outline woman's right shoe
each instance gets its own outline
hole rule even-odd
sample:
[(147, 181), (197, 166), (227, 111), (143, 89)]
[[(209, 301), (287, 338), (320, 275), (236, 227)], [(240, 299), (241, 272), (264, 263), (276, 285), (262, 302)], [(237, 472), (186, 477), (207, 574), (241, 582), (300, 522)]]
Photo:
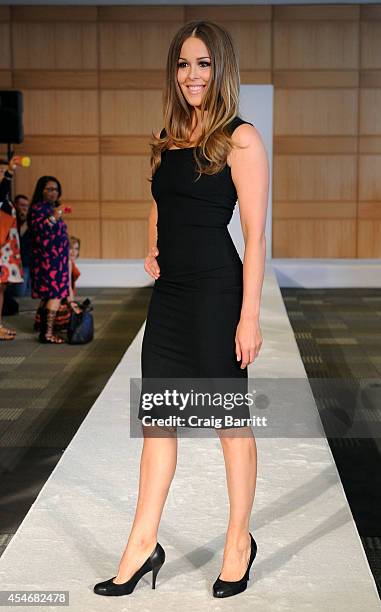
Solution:
[(110, 596), (120, 596), (132, 593), (136, 585), (143, 575), (152, 570), (152, 589), (155, 588), (157, 574), (164, 563), (165, 559), (165, 552), (159, 542), (157, 542), (155, 549), (145, 562), (133, 575), (127, 582), (119, 584), (114, 583), (113, 580), (116, 576), (106, 581), (96, 584), (93, 589), (96, 594)]
[(249, 575), (250, 569), (256, 555), (257, 551), (257, 545), (251, 533), (250, 532), (251, 544), (251, 550), (248, 564), (247, 569), (244, 575), (240, 580), (236, 581), (227, 581), (223, 580), (218, 577), (213, 585), (213, 596), (219, 598), (223, 598), (235, 595), (245, 590), (246, 590), (248, 581), (250, 576)]
[(39, 341), (42, 343), (61, 344), (65, 342), (65, 340), (59, 336), (53, 333), (54, 325), (55, 317), (56, 319), (57, 310), (49, 309), (45, 307), (42, 309), (41, 316), (40, 330), (39, 337)]

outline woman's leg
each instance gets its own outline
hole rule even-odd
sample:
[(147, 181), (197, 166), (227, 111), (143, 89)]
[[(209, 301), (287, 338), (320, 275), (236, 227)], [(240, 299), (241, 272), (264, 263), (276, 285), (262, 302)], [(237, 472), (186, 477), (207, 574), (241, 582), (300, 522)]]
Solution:
[(60, 303), (60, 298), (55, 298), (51, 299), (48, 299), (46, 302), (46, 307), (51, 310), (58, 310)]
[(55, 319), (60, 303), (60, 298), (52, 298), (46, 300), (44, 308), (42, 314), (41, 318), (40, 333), (40, 342), (51, 342), (59, 344), (66, 342), (64, 339), (54, 333), (54, 323)]
[(16, 334), (15, 330), (7, 328), (3, 325), (2, 318), (2, 313), (4, 301), (4, 294), (6, 286), (6, 284), (2, 283), (0, 283), (0, 333), (1, 339), (5, 340), (12, 339), (14, 338)]
[(4, 293), (6, 285), (5, 285), (2, 283), (0, 283), (0, 324), (2, 324), (2, 314), (4, 299)]
[(257, 470), (257, 451), (255, 439), (250, 428), (241, 428), (246, 431), (241, 438), (237, 432), (233, 435), (219, 435), (224, 455), (228, 491), (230, 506), (229, 522), (226, 536), (222, 570), (220, 578), (227, 581), (236, 581), (242, 578), (246, 570), (250, 554), (251, 544), (249, 533), (250, 517), (255, 494)]
[[(119, 583), (126, 582), (148, 558), (156, 546), (159, 524), (164, 506), (175, 471), (177, 460), (177, 435), (168, 433), (166, 437), (152, 437), (153, 426), (148, 427), (150, 435), (145, 435), (141, 457), (140, 468), (140, 479), (137, 505), (134, 520), (126, 547), (119, 565), (119, 570), (114, 582)], [(143, 426), (144, 435), (147, 426)]]

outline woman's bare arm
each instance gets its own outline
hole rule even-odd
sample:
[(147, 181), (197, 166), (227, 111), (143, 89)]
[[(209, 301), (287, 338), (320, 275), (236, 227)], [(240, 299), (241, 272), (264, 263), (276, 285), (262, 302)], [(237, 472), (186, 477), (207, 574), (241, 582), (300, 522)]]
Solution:
[(152, 203), (148, 219), (148, 239), (149, 253), (153, 247), (157, 247), (157, 222), (158, 216), (157, 205), (154, 199)]
[[(158, 264), (156, 258), (159, 253), (157, 246), (157, 225), (158, 213), (156, 201), (152, 199), (152, 203), (148, 219), (148, 254), (146, 258), (145, 257), (144, 267), (148, 274), (149, 274), (156, 279), (160, 274), (160, 269)], [(161, 136), (159, 132), (154, 135), (158, 138)]]
[(233, 133), (239, 145), (246, 145), (246, 149), (232, 149), (231, 158), (232, 178), (237, 190), (241, 223), (245, 244), (245, 249), (243, 265), (243, 297), (239, 324), (237, 328), (236, 339), (236, 346), (237, 360), (242, 359), (241, 369), (252, 362), (259, 352), (262, 342), (262, 338), (259, 325), (259, 317), (261, 296), (264, 274), (266, 245), (265, 238), (265, 229), (268, 199), (269, 181), (269, 165), (266, 151), (260, 135), (256, 128), (247, 123), (238, 127)]

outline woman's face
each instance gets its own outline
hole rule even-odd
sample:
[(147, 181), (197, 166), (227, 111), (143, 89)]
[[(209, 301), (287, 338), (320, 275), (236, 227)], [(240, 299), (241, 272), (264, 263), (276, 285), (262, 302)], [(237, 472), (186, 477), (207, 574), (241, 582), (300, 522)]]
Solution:
[(76, 260), (79, 256), (79, 244), (78, 242), (74, 242), (70, 247), (70, 257), (72, 261)]
[(190, 37), (183, 42), (177, 65), (177, 79), (184, 96), (190, 105), (200, 107), (206, 86), (211, 76), (211, 60), (208, 50), (203, 41), (198, 38)]
[(54, 181), (48, 180), (43, 190), (43, 197), (44, 201), (52, 202), (52, 203), (56, 201), (58, 198), (59, 193), (58, 184)]

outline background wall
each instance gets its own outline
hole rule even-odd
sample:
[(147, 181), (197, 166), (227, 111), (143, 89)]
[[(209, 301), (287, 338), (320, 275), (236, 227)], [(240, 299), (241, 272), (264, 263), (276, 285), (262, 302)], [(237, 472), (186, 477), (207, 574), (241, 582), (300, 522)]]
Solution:
[(149, 177), (149, 134), (161, 128), (162, 91), (166, 55), (171, 37), (184, 22), (198, 18), (212, 19), (227, 28), (233, 36), (239, 53), (242, 83), (273, 83), (275, 88), (273, 204), (273, 257), (371, 258), (381, 256), (381, 5), (234, 6), (164, 6), (0, 7), (0, 88), (17, 88), (24, 92), (26, 140), (21, 150), (33, 157), (31, 170), (18, 170), (16, 190), (31, 194), (36, 177), (52, 172), (63, 182), (64, 200), (74, 208), (68, 222), (70, 231), (82, 238), (82, 258), (143, 258), (146, 253), (147, 217), (151, 200)]

